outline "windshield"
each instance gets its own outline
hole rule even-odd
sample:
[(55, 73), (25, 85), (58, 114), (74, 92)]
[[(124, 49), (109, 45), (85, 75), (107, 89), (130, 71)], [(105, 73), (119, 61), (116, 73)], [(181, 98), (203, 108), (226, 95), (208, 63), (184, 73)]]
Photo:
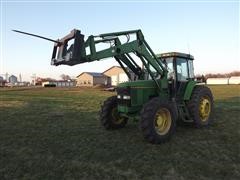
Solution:
[(169, 58), (164, 58), (163, 61), (168, 71), (168, 77), (167, 75), (168, 79), (174, 79), (174, 70), (173, 61), (173, 57), (167, 57)]
[(188, 72), (188, 64), (187, 66), (188, 61), (186, 59), (182, 58), (177, 58), (176, 62), (177, 66), (177, 79), (180, 81), (187, 81), (188, 77), (189, 79)]

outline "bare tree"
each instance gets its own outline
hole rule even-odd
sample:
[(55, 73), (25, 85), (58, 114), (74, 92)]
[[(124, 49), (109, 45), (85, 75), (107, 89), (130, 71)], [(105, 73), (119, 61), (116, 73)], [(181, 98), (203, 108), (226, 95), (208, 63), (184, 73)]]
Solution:
[(234, 72), (226, 73), (218, 73), (214, 74), (210, 73), (205, 75), (206, 78), (228, 78), (232, 76), (240, 76), (240, 71), (232, 71)]
[(63, 79), (61, 80), (68, 81), (66, 80), (71, 80), (71, 77), (70, 76), (65, 74), (61, 74), (60, 77)]

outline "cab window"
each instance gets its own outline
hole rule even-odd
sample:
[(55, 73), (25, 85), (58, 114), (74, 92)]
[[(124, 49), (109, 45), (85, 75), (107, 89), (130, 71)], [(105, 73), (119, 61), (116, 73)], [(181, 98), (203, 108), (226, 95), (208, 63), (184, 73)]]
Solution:
[(190, 60), (188, 62), (189, 67), (188, 65), (189, 69), (189, 76), (190, 78), (194, 78), (194, 71), (193, 62), (194, 61)]
[(173, 58), (172, 57), (170, 58), (166, 58), (164, 62), (165, 62), (166, 67), (168, 71), (168, 79), (175, 79), (174, 76), (174, 69), (173, 62)]
[(177, 58), (176, 62), (177, 68), (177, 77), (178, 81), (187, 81), (189, 77), (188, 74), (188, 61), (186, 59), (182, 58)]

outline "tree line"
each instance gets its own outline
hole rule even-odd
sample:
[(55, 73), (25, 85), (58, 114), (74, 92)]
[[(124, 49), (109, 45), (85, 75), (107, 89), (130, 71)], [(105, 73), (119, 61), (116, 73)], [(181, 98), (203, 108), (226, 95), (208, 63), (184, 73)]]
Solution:
[(232, 71), (234, 72), (226, 73), (210, 73), (203, 75), (198, 74), (194, 77), (199, 81), (206, 82), (206, 80), (209, 78), (229, 78), (233, 76), (240, 76), (240, 71)]

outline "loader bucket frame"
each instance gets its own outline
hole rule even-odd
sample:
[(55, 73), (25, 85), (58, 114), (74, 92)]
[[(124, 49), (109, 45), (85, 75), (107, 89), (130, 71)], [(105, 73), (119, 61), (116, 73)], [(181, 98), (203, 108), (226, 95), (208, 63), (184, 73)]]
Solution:
[[(54, 44), (54, 45), (51, 62), (52, 65), (56, 65), (56, 66), (61, 64), (70, 65), (74, 65), (85, 62), (85, 57), (86, 55), (84, 41), (84, 35), (78, 30), (74, 29), (68, 35), (57, 41), (59, 42)], [(68, 43), (72, 40), (73, 40), (73, 42), (68, 48)]]

